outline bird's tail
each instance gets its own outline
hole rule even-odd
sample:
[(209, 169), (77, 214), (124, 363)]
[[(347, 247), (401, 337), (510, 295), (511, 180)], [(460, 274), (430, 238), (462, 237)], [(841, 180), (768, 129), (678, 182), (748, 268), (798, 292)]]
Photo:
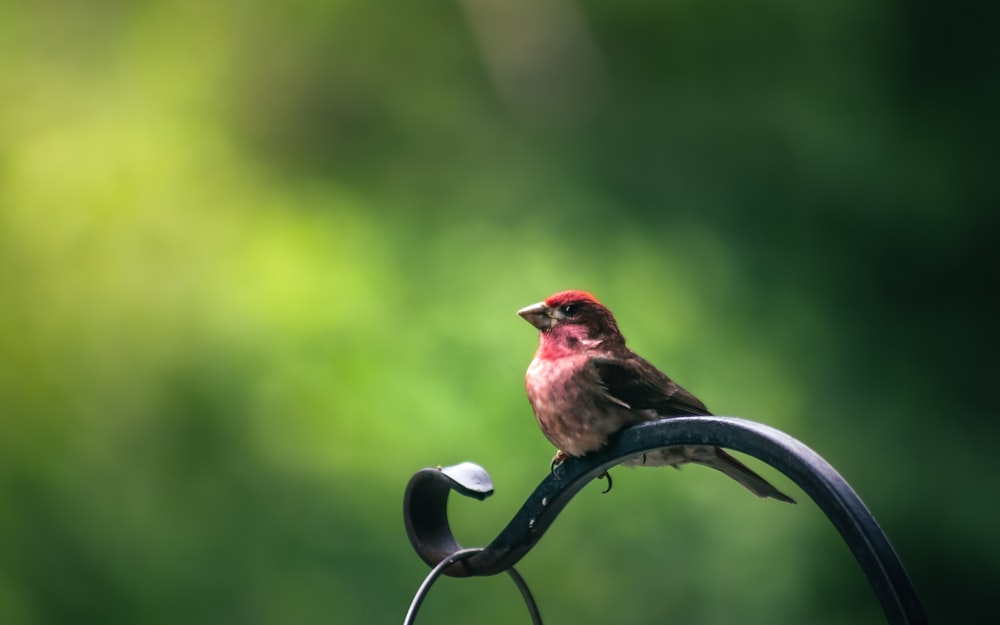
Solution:
[(762, 477), (734, 457), (718, 447), (702, 445), (683, 445), (662, 448), (630, 458), (621, 464), (628, 466), (671, 466), (678, 468), (687, 463), (698, 463), (719, 470), (742, 485), (751, 492), (761, 498), (771, 498), (794, 504), (795, 500), (781, 492)]
[(797, 502), (783, 493), (755, 472), (731, 455), (716, 446), (713, 453), (698, 453), (692, 460), (700, 464), (719, 470), (742, 485), (751, 492), (761, 498), (772, 498), (793, 504)]

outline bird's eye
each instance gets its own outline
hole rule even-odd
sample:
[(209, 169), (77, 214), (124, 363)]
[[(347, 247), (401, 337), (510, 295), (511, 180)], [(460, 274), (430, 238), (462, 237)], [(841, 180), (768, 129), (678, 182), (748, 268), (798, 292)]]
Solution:
[(579, 310), (579, 305), (575, 304), (568, 304), (561, 307), (560, 310), (564, 315), (571, 317), (577, 314)]

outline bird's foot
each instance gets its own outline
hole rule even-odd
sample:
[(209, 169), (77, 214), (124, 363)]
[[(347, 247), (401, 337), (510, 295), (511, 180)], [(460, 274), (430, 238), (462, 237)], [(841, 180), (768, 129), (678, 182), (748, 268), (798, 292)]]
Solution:
[(613, 483), (609, 472), (606, 469), (602, 474), (598, 475), (595, 479), (607, 479), (607, 487), (602, 492), (602, 494), (607, 494), (612, 488)]
[(550, 471), (554, 476), (558, 478), (556, 470), (561, 464), (567, 460), (569, 456), (561, 450), (557, 450), (557, 453), (554, 455), (550, 464)]

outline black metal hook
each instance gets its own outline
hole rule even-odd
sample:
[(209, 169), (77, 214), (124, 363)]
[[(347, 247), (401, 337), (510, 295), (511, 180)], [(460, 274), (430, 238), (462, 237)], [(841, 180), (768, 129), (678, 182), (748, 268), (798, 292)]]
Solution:
[[(457, 551), (444, 559), (433, 568), (419, 588), (404, 619), (404, 625), (414, 625), (416, 615), (431, 586), (450, 564), (460, 561), (482, 551), (482, 548), (471, 548)], [(515, 568), (511, 567), (507, 572), (520, 592), (527, 606), (533, 625), (542, 625), (541, 617), (535, 601), (525, 581)]]
[[(795, 438), (768, 426), (743, 419), (709, 416), (671, 418), (640, 424), (622, 431), (605, 448), (580, 458), (570, 458), (560, 465), (557, 476), (548, 474), (500, 534), (485, 549), (443, 567), (443, 574), (456, 577), (493, 575), (509, 570), (534, 546), (568, 502), (592, 479), (624, 460), (658, 448), (690, 444), (712, 445), (744, 452), (763, 461), (785, 474), (813, 499), (833, 523), (863, 569), (891, 625), (923, 625), (928, 622), (902, 563), (871, 513), (850, 486), (824, 459)], [(482, 500), (493, 493), (492, 481), (484, 469), (470, 462), (441, 469), (422, 469), (411, 478), (404, 497), (404, 523), (412, 545), (423, 560), (433, 567), (462, 549), (452, 533), (447, 518), (447, 499), (451, 490)]]

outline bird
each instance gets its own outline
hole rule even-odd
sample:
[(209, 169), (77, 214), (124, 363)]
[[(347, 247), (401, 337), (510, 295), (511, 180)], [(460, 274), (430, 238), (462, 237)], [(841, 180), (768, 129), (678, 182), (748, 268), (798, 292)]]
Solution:
[[(583, 290), (569, 290), (556, 293), (543, 301), (520, 309), (517, 314), (539, 330), (539, 346), (525, 374), (527, 395), (539, 426), (545, 436), (558, 449), (551, 466), (553, 470), (568, 457), (579, 457), (604, 447), (615, 433), (635, 424), (671, 417), (711, 415), (705, 404), (627, 346), (612, 312), (591, 293)], [(792, 503), (796, 502), (720, 447), (707, 445), (678, 445), (651, 451), (624, 461), (625, 466), (671, 466), (678, 468), (689, 463), (701, 464), (722, 472), (757, 496)], [(601, 474), (608, 479), (608, 491), (611, 485), (610, 474)]]

